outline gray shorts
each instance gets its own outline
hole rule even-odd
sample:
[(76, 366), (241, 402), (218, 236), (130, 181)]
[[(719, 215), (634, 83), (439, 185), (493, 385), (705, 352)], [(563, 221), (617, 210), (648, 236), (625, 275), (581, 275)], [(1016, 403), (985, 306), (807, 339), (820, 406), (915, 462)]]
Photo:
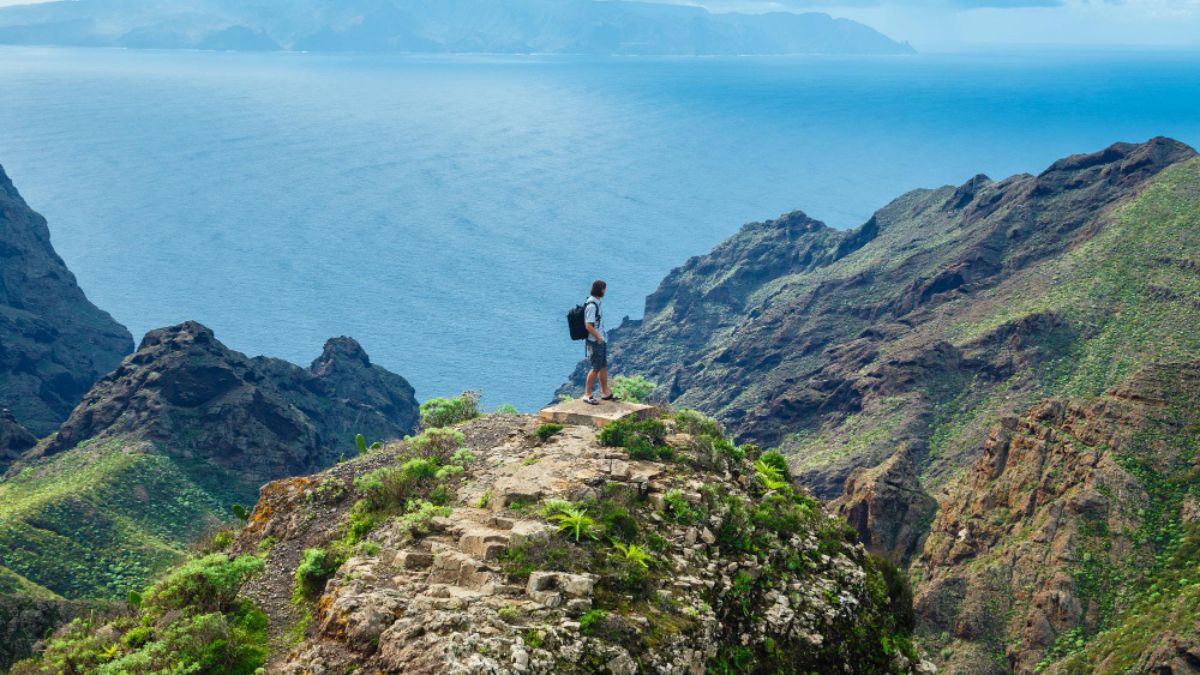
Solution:
[(608, 367), (607, 356), (607, 342), (599, 343), (589, 340), (587, 343), (587, 353), (591, 369), (598, 371)]

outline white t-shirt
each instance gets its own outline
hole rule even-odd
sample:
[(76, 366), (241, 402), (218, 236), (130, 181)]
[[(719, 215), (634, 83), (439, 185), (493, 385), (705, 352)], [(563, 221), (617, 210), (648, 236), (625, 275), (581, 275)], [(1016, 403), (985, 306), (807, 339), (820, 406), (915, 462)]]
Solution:
[[(602, 314), (599, 310), (600, 303), (600, 299), (590, 295), (585, 303), (585, 324), (592, 324), (603, 339), (607, 340), (602, 324)], [(587, 340), (595, 342), (595, 339), (589, 331)]]

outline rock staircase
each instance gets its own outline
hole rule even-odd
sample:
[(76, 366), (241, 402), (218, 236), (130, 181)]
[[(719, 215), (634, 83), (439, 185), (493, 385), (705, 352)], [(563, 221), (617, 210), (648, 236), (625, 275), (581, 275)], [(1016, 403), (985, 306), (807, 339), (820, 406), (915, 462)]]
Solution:
[[(590, 420), (581, 424), (570, 424), (546, 442), (532, 441), (532, 428), (480, 453), (470, 468), (471, 478), (460, 486), (454, 503), (478, 505), (455, 507), (448, 516), (432, 518), (428, 532), (415, 535), (396, 519), (380, 526), (370, 539), (380, 548), (352, 557), (328, 584), (316, 610), (320, 636), (303, 647), (303, 658), (289, 659), (293, 663), (331, 662), (343, 662), (351, 655), (345, 649), (380, 644), (373, 661), (403, 665), (403, 672), (443, 672), (444, 664), (460, 658), (463, 647), (438, 635), (473, 634), (482, 639), (509, 636), (519, 642), (523, 633), (534, 625), (568, 625), (591, 608), (596, 578), (589, 574), (574, 574), (553, 570), (534, 570), (524, 585), (510, 584), (500, 561), (508, 549), (551, 534), (554, 528), (536, 513), (536, 502), (548, 497), (576, 499), (612, 481), (628, 483), (652, 498), (661, 496), (663, 487), (652, 482), (663, 474), (660, 464), (630, 460), (622, 450), (599, 447), (595, 441), (596, 424)], [(319, 670), (289, 670), (290, 664), (278, 672), (315, 673)], [(513, 654), (514, 662), (522, 663), (521, 655)]]

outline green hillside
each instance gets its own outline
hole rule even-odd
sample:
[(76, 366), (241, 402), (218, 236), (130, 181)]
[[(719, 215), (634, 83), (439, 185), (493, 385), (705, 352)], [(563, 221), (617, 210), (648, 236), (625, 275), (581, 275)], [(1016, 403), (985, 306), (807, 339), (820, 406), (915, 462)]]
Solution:
[(221, 521), (213, 514), (228, 514), (233, 503), (252, 504), (256, 497), (256, 488), (239, 483), (213, 465), (171, 458), (156, 451), (152, 444), (128, 436), (83, 444), (0, 481), (0, 581), (14, 577), (14, 587), (30, 583), (66, 598), (104, 597), (117, 598), (142, 587), (164, 569), (181, 559), (188, 545), (205, 532), (218, 527)]

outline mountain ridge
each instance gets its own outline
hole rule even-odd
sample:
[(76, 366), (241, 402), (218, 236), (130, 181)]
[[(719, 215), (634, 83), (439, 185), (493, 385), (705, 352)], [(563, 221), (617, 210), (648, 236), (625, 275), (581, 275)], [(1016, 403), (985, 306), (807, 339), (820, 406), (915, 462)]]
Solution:
[[(616, 367), (657, 381), (656, 398), (715, 414), (741, 438), (784, 449), (798, 459), (798, 470), (822, 497), (836, 497), (851, 469), (877, 464), (905, 443), (923, 458), (953, 420), (951, 406), (983, 411), (995, 406), (981, 397), (1008, 390), (1012, 412), (1055, 387), (1039, 364), (1062, 363), (1066, 351), (1093, 340), (1088, 326), (1105, 319), (1103, 314), (1072, 320), (1072, 306), (1008, 316), (1005, 302), (1025, 307), (1050, 281), (1037, 276), (1105, 232), (1117, 237), (1116, 214), (1165, 170), (1195, 158), (1194, 149), (1162, 137), (1143, 144), (1116, 144), (1100, 152), (1064, 158), (1037, 175), (1023, 174), (995, 182), (979, 175), (960, 186), (908, 192), (880, 210), (858, 229), (839, 232), (796, 211), (768, 222), (750, 224), (706, 255), (693, 258), (672, 272), (647, 299), (645, 316), (611, 329), (611, 350)], [(982, 429), (972, 425), (968, 437), (950, 438), (951, 447), (932, 450), (957, 456), (982, 441)], [(954, 457), (935, 457), (921, 467), (939, 476), (960, 463)], [(562, 392), (581, 382), (585, 364), (579, 365)], [(857, 425), (875, 428), (875, 437), (854, 431)], [(952, 402), (965, 391), (981, 400)], [(1088, 271), (1074, 266), (1070, 272), (1082, 280)]]
[(308, 0), (289, 4), (289, 13), (280, 14), (277, 7), (262, 0), (234, 3), (223, 0), (122, 0), (118, 2), (72, 0), (0, 9), (0, 43), (203, 49), (396, 52), (717, 55), (820, 53), (911, 54), (911, 46), (893, 41), (863, 24), (819, 13), (715, 14), (698, 7), (612, 0), (510, 0), (500, 3), (489, 0), (449, 0), (433, 4), (409, 0), (355, 0), (349, 3)]
[[(47, 221), (28, 206), (5, 171), (0, 169), (0, 306), (0, 406), (10, 409), (12, 417), (2, 422), (9, 430), (21, 425), (38, 438), (50, 433), (65, 419), (84, 391), (134, 349), (130, 332), (89, 301), (52, 245)], [(28, 439), (25, 434), (17, 431), (3, 433), (10, 443), (19, 438), (15, 446), (0, 449), (0, 470)]]

